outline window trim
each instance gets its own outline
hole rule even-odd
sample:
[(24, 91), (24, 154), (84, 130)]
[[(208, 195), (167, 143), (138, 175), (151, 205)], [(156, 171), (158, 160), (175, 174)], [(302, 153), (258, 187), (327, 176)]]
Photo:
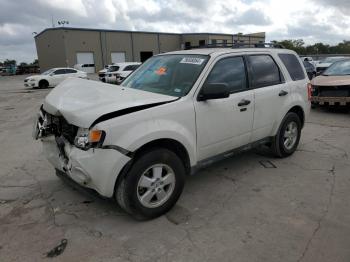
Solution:
[[(280, 67), (272, 55), (268, 53), (260, 53), (256, 54), (249, 54), (245, 55), (245, 56), (247, 63), (248, 72), (249, 82), (249, 88), (252, 89), (256, 89), (270, 86), (274, 86), (279, 85), (285, 83), (285, 78)], [(273, 85), (269, 84), (261, 85), (257, 86), (253, 86), (253, 79), (252, 74), (253, 76), (252, 66), (250, 62), (249, 61), (249, 57), (251, 57), (252, 56), (269, 56), (277, 67), (279, 72), (279, 74), (280, 82)]]
[(251, 90), (250, 89), (250, 81), (248, 75), (248, 70), (246, 61), (244, 53), (239, 55), (226, 56), (221, 58), (220, 58), (216, 61), (215, 61), (210, 70), (207, 74), (202, 85), (201, 85), (197, 94), (197, 96), (196, 100), (198, 101), (198, 99), (204, 86), (207, 82), (208, 78), (213, 70), (217, 63), (223, 60), (227, 59), (240, 57), (243, 61), (246, 81), (246, 88), (244, 89), (230, 92), (230, 96), (228, 98), (233, 94), (234, 94)]

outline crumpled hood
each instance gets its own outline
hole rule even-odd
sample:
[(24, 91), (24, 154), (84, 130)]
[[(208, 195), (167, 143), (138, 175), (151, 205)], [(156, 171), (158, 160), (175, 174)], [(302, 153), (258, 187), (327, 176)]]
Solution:
[(312, 85), (319, 86), (337, 86), (346, 85), (350, 85), (350, 76), (325, 76), (322, 75), (318, 76), (311, 81)]
[(172, 101), (177, 99), (176, 97), (163, 95), (124, 87), (102, 83), (95, 81), (76, 78), (71, 78), (64, 81), (53, 89), (46, 97), (43, 106), (44, 110), (53, 115), (62, 115), (69, 123), (80, 127), (89, 128), (94, 121), (103, 115), (129, 108), (164, 102)]

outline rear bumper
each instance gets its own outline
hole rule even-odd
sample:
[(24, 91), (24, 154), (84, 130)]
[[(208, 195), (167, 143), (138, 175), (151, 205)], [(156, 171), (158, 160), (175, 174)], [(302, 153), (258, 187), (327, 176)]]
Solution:
[(350, 97), (324, 97), (315, 96), (311, 97), (311, 102), (317, 103), (321, 105), (327, 104), (330, 105), (337, 105), (337, 104), (341, 105), (345, 105), (350, 104)]
[(114, 192), (114, 187), (117, 177), (122, 169), (130, 159), (130, 158), (115, 150), (111, 149), (90, 149), (86, 151), (77, 148), (71, 145), (66, 141), (64, 148), (65, 153), (68, 159), (64, 159), (61, 155), (53, 135), (48, 137), (42, 138), (43, 150), (45, 155), (49, 161), (55, 168), (64, 173), (70, 178), (82, 186), (96, 191), (101, 195), (105, 197), (112, 197)]

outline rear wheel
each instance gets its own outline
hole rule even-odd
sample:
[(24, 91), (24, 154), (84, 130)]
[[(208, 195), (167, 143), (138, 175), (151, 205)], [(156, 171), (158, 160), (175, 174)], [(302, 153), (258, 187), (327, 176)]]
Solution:
[(301, 122), (299, 116), (293, 112), (289, 112), (284, 118), (277, 134), (273, 139), (272, 148), (274, 154), (278, 157), (286, 157), (294, 153), (299, 143), (301, 132)]
[(41, 80), (39, 83), (39, 88), (44, 89), (49, 87), (49, 85), (48, 81), (44, 80)]
[(129, 171), (119, 183), (116, 189), (115, 196), (118, 203), (123, 209), (137, 219), (149, 219), (157, 217), (165, 213), (172, 208), (180, 196), (184, 187), (185, 177), (185, 168), (183, 163), (175, 153), (166, 149), (157, 148), (146, 152), (139, 156), (131, 167)]

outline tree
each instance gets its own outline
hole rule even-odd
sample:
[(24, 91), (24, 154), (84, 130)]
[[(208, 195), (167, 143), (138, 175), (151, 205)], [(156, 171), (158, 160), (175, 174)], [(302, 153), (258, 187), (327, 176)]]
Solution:
[(283, 46), (288, 49), (294, 50), (295, 51), (300, 55), (305, 55), (310, 54), (308, 55), (319, 54), (350, 54), (350, 41), (343, 40), (343, 42), (339, 43), (336, 45), (331, 46), (327, 44), (321, 43), (321, 42), (310, 45), (305, 46), (305, 42), (301, 39), (297, 39), (295, 40), (270, 41), (273, 43), (279, 44)]
[(3, 63), (4, 66), (15, 66), (17, 64), (16, 60), (12, 60), (6, 59)]
[(30, 64), (33, 65), (38, 66), (39, 64), (39, 63), (38, 59), (36, 59)]
[(295, 51), (299, 54), (305, 54), (306, 52), (306, 50), (304, 46), (305, 42), (301, 39), (292, 40), (294, 39), (289, 39), (287, 40), (277, 41), (273, 41), (273, 43), (279, 44), (288, 49), (294, 50)]

